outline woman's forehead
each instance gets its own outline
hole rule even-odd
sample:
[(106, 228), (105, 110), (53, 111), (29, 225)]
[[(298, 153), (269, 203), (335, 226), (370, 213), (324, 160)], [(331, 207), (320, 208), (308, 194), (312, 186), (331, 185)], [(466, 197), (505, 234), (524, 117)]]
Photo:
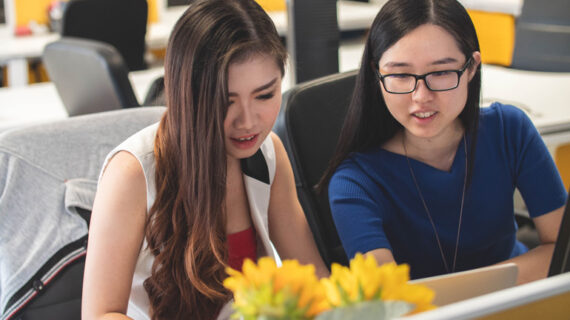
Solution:
[(439, 26), (431, 24), (424, 24), (409, 32), (390, 47), (384, 52), (379, 62), (379, 65), (390, 63), (411, 63), (415, 62), (422, 63), (432, 63), (445, 59), (462, 57), (462, 53), (458, 45), (456, 40), (451, 33)]

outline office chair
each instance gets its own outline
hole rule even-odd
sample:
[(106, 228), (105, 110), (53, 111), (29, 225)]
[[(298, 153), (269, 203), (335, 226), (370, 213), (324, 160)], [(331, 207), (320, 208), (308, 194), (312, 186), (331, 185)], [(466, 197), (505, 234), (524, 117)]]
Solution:
[(354, 86), (357, 72), (352, 71), (344, 73), (335, 74), (297, 85), (285, 93), (283, 97), (282, 108), (273, 129), (283, 142), (290, 159), (295, 178), (298, 196), (322, 258), (329, 268), (333, 261), (345, 265), (349, 263), (337, 233), (330, 211), (327, 194), (318, 194), (314, 188), (324, 172), (335, 150), (340, 131), (346, 114)]
[(42, 57), (50, 78), (54, 83), (68, 113), (71, 116), (123, 108), (140, 106), (128, 77), (128, 71), (121, 56), (113, 46), (99, 41), (84, 39), (64, 37), (45, 46)]
[(166, 101), (164, 89), (165, 89), (164, 84), (164, 76), (159, 76), (152, 82), (147, 92), (144, 100), (142, 105), (149, 106), (164, 106), (166, 103)]
[(65, 37), (74, 37), (85, 38), (105, 42), (115, 47), (122, 56), (127, 66), (129, 71), (141, 70), (147, 67), (144, 59), (145, 49), (145, 41), (148, 13), (148, 5), (146, 0), (70, 0), (65, 7), (62, 22), (61, 35)]
[(547, 5), (542, 0), (525, 0), (523, 4), (521, 15), (517, 20), (515, 36), (515, 46), (513, 54), (512, 67), (518, 69), (537, 71), (564, 72), (570, 72), (570, 1), (566, 0), (549, 0)]
[(0, 319), (74, 319), (80, 319), (82, 283), (88, 225), (99, 174), (105, 157), (114, 147), (139, 130), (159, 120), (164, 111), (165, 107), (148, 107), (125, 109), (81, 116), (53, 122), (22, 127), (2, 132), (0, 138), (0, 227)]

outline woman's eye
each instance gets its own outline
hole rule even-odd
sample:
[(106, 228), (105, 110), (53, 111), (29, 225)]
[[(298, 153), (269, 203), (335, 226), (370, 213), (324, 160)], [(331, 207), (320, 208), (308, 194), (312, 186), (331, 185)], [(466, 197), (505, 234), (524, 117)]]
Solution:
[(269, 93), (257, 96), (256, 98), (260, 100), (268, 100), (274, 97), (274, 93), (272, 92), (270, 93)]

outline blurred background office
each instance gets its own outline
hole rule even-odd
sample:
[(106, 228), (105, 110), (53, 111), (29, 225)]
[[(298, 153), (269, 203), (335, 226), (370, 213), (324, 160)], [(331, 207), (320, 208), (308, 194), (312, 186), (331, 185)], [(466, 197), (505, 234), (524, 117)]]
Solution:
[[(89, 114), (109, 122), (103, 128), (113, 128), (112, 119), (128, 122), (133, 107), (163, 105), (162, 92), (163, 60), (170, 31), (191, 0), (0, 0), (0, 137), (9, 138), (11, 132), (21, 136), (26, 129), (41, 124), (52, 128), (51, 123), (73, 126), (73, 135), (81, 134), (81, 126), (76, 123), (92, 123), (77, 116)], [(300, 194), (305, 198), (302, 202), (320, 251), (328, 262), (342, 260), (342, 249), (335, 240), (334, 226), (321, 210), (321, 203), (314, 205), (313, 185), (326, 163), (326, 156), (331, 151), (321, 152), (322, 148), (334, 149), (334, 141), (325, 144), (311, 140), (336, 135), (351, 93), (356, 70), (359, 66), (366, 33), (374, 18), (386, 0), (256, 0), (269, 14), (289, 51), (290, 59), (282, 86), (284, 97), (278, 125), (294, 120), (300, 133), (277, 127), (277, 131), (290, 137), (282, 139), (288, 144)], [(482, 56), (482, 102), (485, 106), (494, 101), (513, 104), (526, 111), (541, 134), (553, 156), (566, 186), (570, 186), (570, 54), (570, 0), (460, 0), (472, 17), (479, 36)], [(530, 246), (536, 239), (531, 226), (526, 226), (522, 221), (521, 235)], [(524, 215), (525, 205), (515, 196), (516, 208)], [(324, 136), (315, 137), (315, 125), (311, 122), (319, 121), (317, 132)], [(154, 111), (152, 120), (158, 119), (160, 110)], [(332, 121), (322, 121), (321, 114), (329, 116)], [(104, 112), (127, 108), (115, 114)], [(3, 214), (19, 214), (0, 211), (0, 222)], [(310, 150), (303, 155), (294, 150)], [(81, 277), (81, 268), (75, 275)], [(3, 200), (0, 194), (0, 209)]]

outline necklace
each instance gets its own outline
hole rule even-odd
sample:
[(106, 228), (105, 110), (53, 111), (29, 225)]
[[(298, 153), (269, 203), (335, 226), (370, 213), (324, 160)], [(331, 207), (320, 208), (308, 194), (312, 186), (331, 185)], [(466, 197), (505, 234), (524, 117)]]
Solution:
[[(450, 273), (450, 269), (444, 254), (443, 250), (437, 230), (434, 222), (421, 191), (408, 157), (408, 155), (405, 143), (404, 135), (402, 135), (402, 143), (403, 147), (409, 170), (421, 200), (434, 232), (441, 256), (444, 265), (447, 273)], [(460, 207), (459, 218), (456, 240), (453, 261), (451, 272), (455, 271), (458, 248), (462, 219), (464, 204), (466, 186), (467, 178), (467, 156), (466, 139), (464, 134), (463, 136), (465, 159), (465, 174)]]

